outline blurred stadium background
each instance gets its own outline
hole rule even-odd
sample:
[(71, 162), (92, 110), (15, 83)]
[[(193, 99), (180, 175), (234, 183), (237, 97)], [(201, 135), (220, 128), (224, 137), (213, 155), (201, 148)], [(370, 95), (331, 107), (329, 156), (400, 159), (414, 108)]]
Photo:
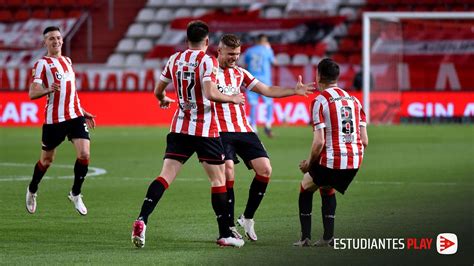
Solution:
[[(474, 2), (470, 0), (424, 0), (412, 1), (390, 0), (123, 0), (0, 0), (0, 182), (1, 247), (0, 262), (24, 263), (24, 259), (36, 259), (40, 263), (165, 263), (196, 264), (219, 263), (222, 255), (231, 262), (269, 264), (331, 262), (366, 264), (376, 262), (397, 263), (396, 256), (403, 254), (407, 262), (420, 263), (426, 254), (433, 262), (473, 261), (472, 254), (467, 253), (473, 242), (473, 169), (474, 63)], [(153, 218), (164, 215), (157, 227), (150, 226), (146, 250), (133, 253), (127, 244), (130, 227), (149, 181), (160, 170), (164, 138), (174, 110), (160, 110), (151, 92), (169, 55), (184, 48), (186, 23), (195, 19), (207, 21), (212, 31), (209, 53), (215, 55), (217, 42), (222, 33), (236, 33), (243, 39), (243, 52), (260, 32), (268, 35), (279, 64), (273, 68), (273, 83), (292, 87), (300, 73), (306, 82), (315, 81), (317, 64), (321, 58), (331, 57), (342, 66), (339, 86), (370, 102), (371, 125), (369, 131), (371, 142), (363, 168), (349, 196), (340, 198), (340, 215), (335, 230), (348, 237), (434, 237), (443, 230), (456, 232), (466, 245), (458, 257), (441, 258), (434, 252), (340, 252), (334, 251), (321, 255), (319, 250), (298, 251), (288, 246), (297, 236), (297, 161), (305, 157), (311, 141), (310, 130), (304, 127), (310, 121), (309, 103), (313, 98), (292, 97), (275, 101), (274, 115), (276, 140), (262, 138), (273, 160), (275, 179), (258, 215), (262, 225), (262, 242), (249, 244), (241, 251), (215, 250), (208, 232), (214, 232), (203, 173), (194, 161), (183, 172), (183, 181), (178, 181)], [(49, 25), (60, 26), (64, 35), (63, 54), (72, 58), (82, 105), (97, 116), (98, 129), (92, 133), (92, 165), (107, 170), (107, 174), (92, 179), (85, 186), (85, 201), (92, 210), (88, 217), (69, 217), (75, 214), (63, 204), (70, 180), (60, 179), (70, 173), (59, 167), (46, 174), (56, 180), (44, 182), (40, 194), (38, 216), (27, 216), (23, 206), (24, 188), (39, 151), (40, 130), (45, 100), (30, 101), (27, 94), (32, 64), (46, 52), (41, 46), (42, 30)], [(370, 41), (369, 98), (362, 93), (363, 17), (366, 12), (455, 12), (472, 18), (432, 19), (396, 19), (391, 15), (371, 20)], [(237, 182), (237, 199), (242, 210), (249, 181), (245, 168), (239, 166), (242, 182)], [(57, 163), (67, 168), (74, 156), (68, 145), (62, 145)], [(199, 218), (186, 218), (186, 214), (173, 212), (177, 208), (199, 210)], [(315, 203), (314, 232), (320, 229), (318, 203)], [(186, 199), (180, 199), (176, 191), (187, 192)], [(261, 105), (258, 121), (265, 122)], [(76, 258), (83, 252), (91, 255), (85, 259)], [(119, 206), (105, 203), (112, 198)], [(50, 228), (60, 223), (58, 233)], [(190, 181), (197, 175), (200, 182)], [(264, 241), (265, 233), (272, 236)]]

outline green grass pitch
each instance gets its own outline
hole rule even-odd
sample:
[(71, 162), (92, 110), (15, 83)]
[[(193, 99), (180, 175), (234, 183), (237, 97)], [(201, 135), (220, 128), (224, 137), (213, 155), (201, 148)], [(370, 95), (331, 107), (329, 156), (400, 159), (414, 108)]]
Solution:
[[(27, 214), (24, 204), (25, 191), (35, 163), (39, 159), (41, 128), (0, 128), (0, 264), (95, 264), (133, 264), (262, 265), (339, 265), (436, 264), (453, 265), (461, 263), (471, 266), (474, 261), (473, 249), (474, 237), (473, 223), (474, 211), (474, 127), (470, 125), (413, 125), (409, 126), (369, 126), (369, 144), (362, 168), (344, 196), (337, 194), (336, 237), (353, 238), (391, 237), (395, 238), (422, 237), (436, 238), (438, 233), (450, 232), (457, 234), (459, 241), (458, 253), (454, 255), (438, 255), (434, 246), (429, 250), (343, 250), (291, 247), (292, 242), (299, 238), (299, 224), (297, 208), (300, 174), (298, 168), (299, 161), (306, 158), (310, 148), (312, 134), (310, 128), (275, 128), (276, 138), (261, 137), (272, 159), (273, 175), (265, 197), (255, 217), (258, 242), (247, 242), (242, 249), (220, 248), (214, 244), (217, 233), (217, 227), (211, 206), (209, 183), (195, 156), (189, 160), (175, 181), (166, 192), (149, 220), (146, 245), (143, 249), (132, 248), (130, 240), (131, 226), (138, 213), (148, 185), (160, 172), (168, 128), (138, 127), (120, 127), (98, 128), (92, 131), (91, 168), (90, 173), (98, 175), (88, 177), (83, 188), (84, 200), (90, 212), (83, 218), (75, 211), (66, 196), (72, 184), (72, 167), (75, 157), (72, 145), (65, 141), (58, 150), (55, 162), (40, 185), (37, 214)], [(236, 168), (236, 216), (243, 212), (253, 174), (240, 163)], [(315, 194), (313, 212), (313, 239), (322, 235), (319, 194)], [(99, 169), (103, 169), (107, 172), (100, 175)]]

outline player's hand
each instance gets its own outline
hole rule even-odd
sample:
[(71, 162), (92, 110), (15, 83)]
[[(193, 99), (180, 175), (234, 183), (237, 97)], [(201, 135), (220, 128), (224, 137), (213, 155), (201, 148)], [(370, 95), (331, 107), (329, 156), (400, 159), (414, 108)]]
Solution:
[(56, 83), (53, 83), (49, 89), (49, 93), (56, 92), (56, 91), (60, 91), (60, 85)]
[(315, 86), (315, 82), (313, 82), (305, 84), (302, 83), (302, 77), (300, 74), (298, 77), (298, 81), (295, 88), (295, 95), (299, 95), (307, 97), (308, 94), (311, 94), (317, 89), (313, 86)]
[(309, 172), (309, 164), (307, 160), (304, 160), (299, 163), (299, 167), (302, 173), (304, 174), (308, 172)]
[(235, 104), (242, 104), (242, 106), (245, 102), (245, 97), (243, 93), (240, 93), (238, 94), (230, 96), (232, 97), (232, 102)]
[(164, 109), (168, 109), (170, 106), (170, 104), (175, 102), (176, 101), (166, 96), (164, 96), (160, 101), (159, 99), (160, 104), (160, 108)]
[(87, 127), (93, 129), (96, 127), (96, 123), (94, 118), (96, 117), (96, 116), (84, 110), (83, 111), (86, 122)]

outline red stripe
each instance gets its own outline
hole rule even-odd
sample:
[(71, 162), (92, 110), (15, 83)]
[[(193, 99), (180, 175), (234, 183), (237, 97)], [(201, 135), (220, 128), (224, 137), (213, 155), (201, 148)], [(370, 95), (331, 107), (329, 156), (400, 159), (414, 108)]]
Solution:
[(252, 128), (250, 127), (248, 122), (246, 118), (246, 114), (245, 110), (244, 105), (239, 105), (240, 110), (242, 117), (243, 122), (247, 132), (253, 132)]
[(81, 111), (79, 107), (79, 102), (78, 95), (76, 90), (74, 90), (75, 95), (74, 100), (74, 110), (77, 117), (81, 116)]
[[(247, 120), (247, 118), (245, 110), (244, 105), (239, 105), (241, 116), (243, 123), (245, 127), (246, 132), (253, 132), (253, 130), (249, 124)], [(243, 86), (248, 87), (250, 84), (251, 83), (247, 84), (244, 82), (246, 76), (248, 72), (244, 71), (243, 70), (243, 69), (239, 67), (237, 70), (240, 75), (240, 78), (237, 82), (237, 87), (240, 88), (243, 84)]]
[[(55, 91), (54, 94), (54, 98), (52, 112), (52, 117), (53, 123), (58, 123), (59, 102), (60, 98), (60, 93), (59, 91)], [(60, 82), (56, 77), (57, 68), (55, 67), (50, 68), (53, 77), (54, 83), (59, 83), (60, 85)], [(51, 58), (47, 57), (45, 58), (48, 64), (48, 65), (53, 64), (53, 62)]]
[(67, 81), (66, 84), (66, 94), (64, 110), (64, 114), (65, 120), (70, 120), (71, 118), (69, 108), (70, 101), (71, 87), (71, 81)]
[(222, 132), (228, 132), (228, 129), (227, 124), (225, 120), (224, 113), (223, 104), (225, 103), (216, 103), (215, 106), (216, 106), (219, 123)]
[(302, 184), (300, 182), (300, 193), (306, 192), (305, 191), (305, 190)]
[[(354, 157), (353, 152), (352, 143), (345, 143), (345, 145), (347, 152), (347, 165), (345, 166), (341, 166), (341, 168), (348, 169), (349, 169), (353, 168), (354, 160), (353, 162)], [(346, 96), (343, 90), (336, 88), (335, 90), (338, 94), (340, 96)], [(343, 105), (344, 106), (350, 106), (346, 99), (341, 101)], [(356, 130), (355, 127), (354, 130)]]
[(234, 180), (226, 180), (226, 188), (233, 188), (234, 184)]
[[(198, 66), (198, 67), (195, 68), (195, 81), (194, 89), (196, 98), (197, 110), (197, 118), (195, 134), (197, 136), (203, 136), (204, 118), (204, 105), (203, 100), (204, 102), (203, 92), (201, 86), (201, 82), (200, 71), (199, 67), (205, 54), (203, 51), (199, 52), (199, 53), (196, 58), (196, 62)], [(211, 105), (211, 113), (213, 108), (212, 103)]]
[[(235, 108), (236, 105), (232, 103), (229, 103), (230, 118), (232, 123), (234, 127), (234, 132), (240, 132), (242, 131), (240, 127), (237, 122), (237, 114)], [(224, 76), (225, 84), (229, 86), (233, 85), (232, 84), (231, 75), (230, 73), (231, 69), (230, 70), (229, 68), (224, 70)]]
[[(219, 129), (217, 123), (217, 119), (215, 111), (213, 107), (215, 104), (216, 103), (211, 101), (211, 123), (209, 131), (210, 131), (210, 136), (217, 137), (219, 136)], [(213, 73), (215, 72), (213, 70), (212, 73), (210, 77), (213, 82), (217, 83), (217, 73)], [(219, 65), (217, 60), (216, 58), (211, 56), (211, 59), (213, 63), (213, 67), (218, 68)], [(212, 135), (211, 133), (212, 131)]]
[[(328, 99), (332, 96), (326, 91), (325, 90), (322, 94), (326, 99), (328, 103), (330, 120), (331, 122), (331, 128), (332, 132), (331, 136), (332, 142), (333, 152), (340, 152), (339, 137), (339, 120), (337, 115), (338, 113), (337, 111), (335, 102), (331, 103)], [(340, 167), (341, 161), (339, 156), (334, 156), (334, 160), (333, 167), (335, 169), (340, 169)]]
[(217, 187), (211, 187), (211, 192), (212, 194), (225, 193), (227, 192), (226, 187), (227, 186), (221, 186)]
[(155, 180), (161, 183), (165, 188), (165, 190), (168, 189), (169, 185), (168, 182), (162, 177), (160, 176), (155, 179)]
[(334, 194), (335, 194), (335, 189), (333, 188), (328, 188), (330, 189), (325, 188), (321, 188), (319, 189), (320, 191), (320, 195), (323, 196), (330, 196)]
[(178, 115), (179, 117), (179, 110), (178, 108), (175, 112), (174, 116), (173, 117), (171, 128), (170, 132), (171, 131), (172, 132), (176, 132), (177, 120)]
[(270, 179), (270, 177), (267, 177), (256, 174), (255, 177), (256, 180), (264, 183), (269, 183)]
[(170, 155), (182, 157), (184, 157), (188, 158), (189, 156), (181, 154), (173, 153), (166, 153), (164, 154)]
[(85, 166), (89, 165), (89, 159), (81, 159), (77, 158), (78, 163), (82, 164), (80, 165), (85, 165)]

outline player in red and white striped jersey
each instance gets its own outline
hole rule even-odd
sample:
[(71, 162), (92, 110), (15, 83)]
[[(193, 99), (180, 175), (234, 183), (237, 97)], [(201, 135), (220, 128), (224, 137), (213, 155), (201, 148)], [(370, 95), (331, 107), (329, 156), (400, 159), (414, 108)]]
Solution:
[[(226, 184), (230, 205), (230, 225), (234, 235), (239, 236), (234, 223), (234, 210), (235, 198), (233, 188), (235, 178), (234, 169), (234, 164), (239, 162), (237, 155), (241, 157), (249, 169), (253, 169), (256, 174), (250, 187), (248, 200), (245, 211), (238, 220), (239, 224), (243, 226), (247, 237), (253, 241), (257, 240), (254, 228), (254, 215), (265, 193), (267, 185), (270, 179), (272, 168), (266, 150), (248, 122), (245, 111), (245, 106), (231, 103), (216, 103), (216, 110), (221, 131), (221, 139), (225, 150)], [(302, 84), (300, 76), (295, 88), (284, 88), (277, 86), (268, 86), (256, 79), (246, 70), (236, 65), (240, 55), (241, 47), (240, 41), (236, 35), (226, 34), (221, 37), (218, 50), (219, 71), (217, 77), (218, 88), (224, 95), (235, 95), (240, 94), (241, 86), (268, 97), (284, 97), (294, 95), (300, 95), (305, 96), (313, 90), (312, 84)]]
[(230, 102), (238, 105), (243, 103), (245, 99), (243, 94), (229, 95), (221, 94), (216, 88), (217, 60), (205, 54), (209, 43), (208, 35), (209, 31), (208, 25), (201, 21), (194, 21), (188, 24), (187, 33), (188, 50), (171, 55), (164, 69), (155, 90), (155, 95), (159, 101), (162, 108), (168, 108), (174, 101), (165, 95), (165, 89), (169, 83), (173, 83), (178, 101), (178, 108), (174, 116), (170, 131), (167, 137), (167, 146), (161, 173), (149, 186), (141, 211), (133, 226), (132, 241), (136, 247), (143, 247), (145, 243), (145, 232), (148, 219), (164, 192), (176, 177), (183, 164), (196, 152), (199, 160), (205, 169), (211, 182), (211, 194), (212, 205), (217, 217), (219, 232), (219, 237), (216, 243), (222, 246), (233, 246), (240, 247), (244, 245), (244, 241), (233, 237), (229, 228), (228, 219), (227, 193), (225, 185), (224, 164), (224, 150), (219, 135), (214, 106), (214, 102)]
[(304, 175), (301, 184), (299, 199), (299, 206), (301, 230), (301, 239), (294, 245), (301, 246), (306, 246), (310, 244), (311, 234), (311, 218), (313, 194), (319, 187), (322, 200), (322, 216), (324, 231), (323, 237), (314, 243), (315, 246), (333, 246), (334, 224), (336, 205), (335, 189), (343, 194), (351, 183), (361, 165), (365, 148), (368, 144), (365, 115), (359, 100), (342, 89), (338, 87), (337, 82), (339, 75), (339, 67), (332, 59), (325, 58), (318, 65), (318, 85), (321, 92), (312, 103), (313, 139), (312, 148), (308, 159), (301, 162), (299, 166)]
[(90, 151), (90, 140), (88, 128), (95, 128), (94, 115), (87, 112), (82, 108), (76, 90), (75, 75), (70, 58), (61, 55), (61, 49), (63, 42), (59, 27), (48, 27), (43, 32), (45, 45), (47, 49), (47, 55), (37, 61), (32, 72), (32, 81), (29, 91), (29, 98), (36, 99), (46, 96), (47, 100), (45, 111), (45, 122), (42, 129), (42, 150), (40, 159), (35, 166), (32, 180), (27, 190), (26, 205), (28, 212), (32, 213), (36, 212), (36, 193), (38, 186), (48, 167), (52, 164), (57, 146), (61, 144), (66, 136), (71, 140), (76, 150), (77, 158), (74, 169), (74, 183), (68, 197), (74, 204), (77, 211), (82, 215), (87, 215), (87, 209), (82, 201), (81, 188), (88, 170)]

